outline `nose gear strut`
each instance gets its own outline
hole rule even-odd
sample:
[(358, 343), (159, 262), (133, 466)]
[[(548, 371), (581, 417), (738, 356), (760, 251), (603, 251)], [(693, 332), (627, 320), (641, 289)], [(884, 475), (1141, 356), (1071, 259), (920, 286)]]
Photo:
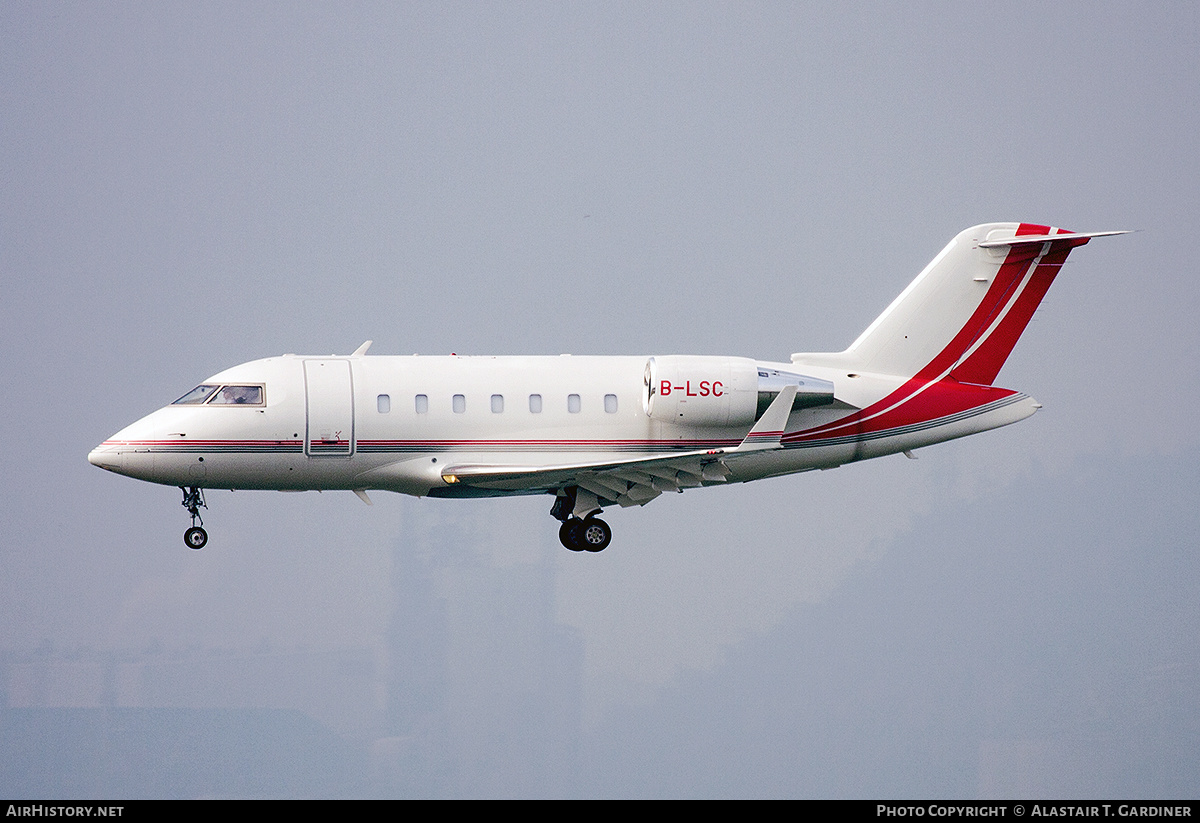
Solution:
[(199, 550), (206, 545), (208, 538), (206, 530), (202, 527), (203, 521), (199, 513), (199, 508), (207, 508), (202, 489), (198, 487), (184, 487), (179, 487), (183, 493), (182, 505), (186, 508), (192, 519), (192, 527), (186, 530), (184, 534), (184, 542), (191, 549)]

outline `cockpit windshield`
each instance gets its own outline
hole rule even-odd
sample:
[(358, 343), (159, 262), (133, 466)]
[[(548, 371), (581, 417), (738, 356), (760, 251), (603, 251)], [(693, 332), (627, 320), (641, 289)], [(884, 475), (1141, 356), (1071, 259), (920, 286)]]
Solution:
[(216, 385), (203, 384), (196, 387), (175, 401), (172, 405), (195, 404), (203, 404), (215, 390), (220, 387)]
[(174, 402), (172, 405), (247, 405), (260, 406), (264, 404), (263, 394), (264, 388), (260, 385), (235, 385), (201, 384)]

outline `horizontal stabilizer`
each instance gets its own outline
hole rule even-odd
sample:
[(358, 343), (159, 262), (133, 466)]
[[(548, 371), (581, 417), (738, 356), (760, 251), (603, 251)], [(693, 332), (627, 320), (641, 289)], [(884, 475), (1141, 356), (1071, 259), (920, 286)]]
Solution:
[(1117, 231), (1083, 232), (1052, 234), (1026, 235), (995, 239), (990, 239), (977, 243), (980, 248), (990, 248), (1036, 244), (1055, 241), (1074, 240), (1085, 240), (1096, 237), (1120, 235), (1130, 233), (1127, 229)]

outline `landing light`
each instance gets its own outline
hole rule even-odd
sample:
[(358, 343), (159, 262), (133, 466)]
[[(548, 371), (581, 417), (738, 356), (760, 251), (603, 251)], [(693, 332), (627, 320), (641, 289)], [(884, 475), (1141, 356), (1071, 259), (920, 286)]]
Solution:
[(459, 478), (453, 474), (443, 474), (442, 479), (448, 484), (454, 484), (459, 482)]

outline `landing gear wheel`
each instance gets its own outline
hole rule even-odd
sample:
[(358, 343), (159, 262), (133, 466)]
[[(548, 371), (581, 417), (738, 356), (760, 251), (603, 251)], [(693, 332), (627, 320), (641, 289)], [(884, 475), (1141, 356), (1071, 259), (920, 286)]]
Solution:
[(611, 543), (612, 534), (611, 529), (605, 521), (590, 517), (582, 522), (581, 543), (583, 548), (590, 552), (601, 552)]
[(186, 530), (184, 536), (184, 542), (190, 548), (196, 550), (202, 549), (206, 545), (208, 538), (206, 530), (200, 527), (193, 527)]
[(186, 530), (184, 534), (184, 542), (190, 549), (199, 550), (206, 545), (208, 538), (207, 532), (202, 527), (203, 521), (199, 513), (199, 508), (207, 508), (203, 494), (203, 490), (198, 487), (180, 487), (184, 497), (182, 504), (187, 510), (192, 519), (192, 527)]
[(559, 533), (559, 539), (563, 546), (569, 550), (577, 552), (584, 550), (583, 539), (583, 532), (584, 528), (581, 520), (572, 517), (562, 523)]

